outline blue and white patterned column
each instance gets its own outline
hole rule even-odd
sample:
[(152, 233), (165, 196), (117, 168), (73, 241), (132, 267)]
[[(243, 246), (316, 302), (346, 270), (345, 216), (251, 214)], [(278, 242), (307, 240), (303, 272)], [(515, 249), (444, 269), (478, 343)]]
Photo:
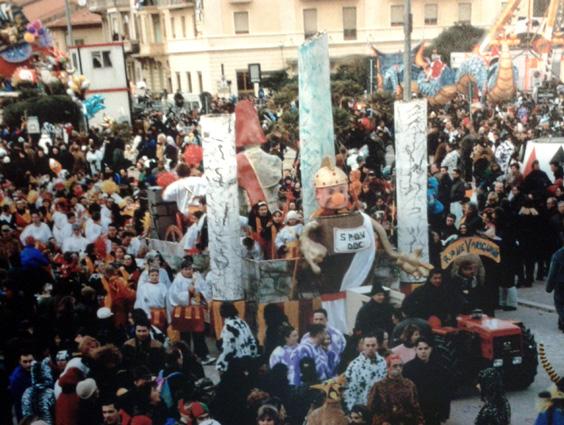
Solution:
[(332, 112), (328, 42), (328, 34), (322, 34), (303, 43), (298, 49), (299, 103), (300, 151), (300, 160), (304, 217), (307, 221), (313, 212), (318, 210), (313, 183), (315, 174), (321, 166), (321, 160), (328, 155), (334, 162), (335, 156), (333, 118)]

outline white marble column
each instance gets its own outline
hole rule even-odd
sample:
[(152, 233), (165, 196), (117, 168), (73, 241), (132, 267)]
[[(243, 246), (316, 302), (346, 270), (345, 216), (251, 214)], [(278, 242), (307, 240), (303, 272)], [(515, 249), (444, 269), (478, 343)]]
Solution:
[(204, 174), (208, 184), (208, 189), (206, 197), (210, 262), (210, 271), (206, 279), (213, 284), (213, 300), (230, 301), (244, 299), (244, 294), (241, 277), (242, 271), (240, 236), (239, 207), (235, 142), (235, 114), (225, 115), (205, 115), (201, 117), (201, 124), (203, 136), (203, 152)]
[[(429, 258), (428, 249), (427, 187), (427, 99), (406, 102), (396, 101), (394, 107), (396, 162), (397, 220), (398, 230), (398, 250), (407, 254), (418, 248), (422, 249), (422, 260), (428, 262)], [(422, 280), (401, 272), (400, 282), (414, 283)]]

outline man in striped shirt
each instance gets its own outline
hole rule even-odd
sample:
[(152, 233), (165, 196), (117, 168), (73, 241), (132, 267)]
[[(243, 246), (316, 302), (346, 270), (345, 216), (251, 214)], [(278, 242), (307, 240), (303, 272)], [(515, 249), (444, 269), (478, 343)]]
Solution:
[(298, 385), (302, 382), (300, 370), (300, 363), (302, 359), (308, 357), (315, 361), (315, 365), (318, 378), (322, 381), (330, 377), (329, 364), (327, 352), (323, 349), (322, 344), (327, 334), (325, 326), (320, 324), (312, 324), (309, 329), (308, 336), (302, 340), (292, 354), (291, 359), (294, 371), (294, 377), (290, 385)]

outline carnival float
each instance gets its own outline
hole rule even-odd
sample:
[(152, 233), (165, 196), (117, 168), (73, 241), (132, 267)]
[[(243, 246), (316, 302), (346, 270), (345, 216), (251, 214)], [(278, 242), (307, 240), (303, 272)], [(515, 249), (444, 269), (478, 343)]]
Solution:
[[(413, 80), (411, 90), (427, 98), (430, 105), (445, 105), (458, 94), (468, 95), (470, 85), (475, 88), (474, 96), (481, 100), (486, 100), (494, 104), (502, 103), (512, 99), (518, 87), (526, 90), (532, 88), (529, 79), (534, 73), (541, 80), (554, 76), (553, 64), (555, 60), (562, 61), (561, 49), (564, 43), (562, 24), (564, 9), (562, 2), (558, 0), (551, 0), (542, 23), (538, 23), (533, 32), (531, 26), (533, 21), (530, 15), (526, 20), (516, 14), (522, 2), (528, 11), (532, 8), (521, 0), (513, 0), (508, 3), (495, 23), (455, 72), (437, 52), (433, 51), (429, 57), (424, 55), (430, 44), (423, 41), (412, 52), (413, 59), (412, 70)], [(386, 54), (371, 46), (375, 58), (378, 90), (392, 92), (400, 99), (404, 89), (401, 84), (404, 71), (401, 53)], [(529, 25), (523, 34), (518, 32), (519, 24), (523, 21)], [(519, 67), (515, 64), (515, 57), (523, 56), (523, 65)], [(557, 76), (561, 81), (564, 68), (562, 65)]]
[(86, 92), (91, 84), (85, 76), (77, 74), (66, 53), (55, 47), (49, 29), (44, 26), (40, 20), (29, 21), (23, 12), (21, 7), (13, 3), (1, 3), (0, 8), (0, 76), (3, 93), (17, 93), (22, 87), (29, 88), (36, 88), (45, 95), (45, 87), (59, 82), (66, 88), (66, 92), (77, 104), (87, 118), (91, 118), (98, 112), (104, 108), (104, 98), (98, 95), (86, 99)]

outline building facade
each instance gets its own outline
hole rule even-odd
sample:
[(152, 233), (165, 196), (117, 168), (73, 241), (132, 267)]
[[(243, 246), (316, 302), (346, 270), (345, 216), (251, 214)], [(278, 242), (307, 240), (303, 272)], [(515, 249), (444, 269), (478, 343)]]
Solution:
[(126, 74), (124, 47), (122, 42), (106, 42), (108, 43), (84, 44), (73, 46), (69, 49), (71, 60), (78, 73), (86, 76), (90, 82), (86, 97), (90, 97), (94, 95), (102, 95), (104, 99), (105, 110), (90, 119), (89, 124), (102, 124), (106, 114), (119, 122), (130, 122), (131, 115), (129, 89), (128, 80)]
[[(263, 75), (274, 71), (294, 69), (297, 61), (297, 48), (304, 40), (318, 32), (327, 32), (329, 36), (330, 54), (333, 59), (355, 55), (369, 55), (371, 45), (385, 52), (400, 51), (403, 45), (403, 0), (137, 0), (88, 0), (89, 10), (102, 15), (104, 36), (109, 40), (126, 41), (127, 67), (130, 82), (144, 80), (153, 93), (179, 91), (199, 94), (204, 91), (220, 95), (241, 94), (253, 91), (248, 72), (248, 64), (260, 64)], [(506, 2), (498, 0), (412, 0), (413, 30), (412, 39), (414, 43), (434, 38), (444, 29), (460, 21), (486, 28), (494, 22)]]
[[(92, 13), (84, 8), (74, 10), (71, 15), (73, 46), (98, 43), (106, 42), (106, 39), (102, 30), (102, 20), (100, 15)], [(67, 24), (66, 17), (62, 17), (47, 23), (47, 26), (52, 34), (55, 47), (64, 51), (69, 49), (68, 43)]]

